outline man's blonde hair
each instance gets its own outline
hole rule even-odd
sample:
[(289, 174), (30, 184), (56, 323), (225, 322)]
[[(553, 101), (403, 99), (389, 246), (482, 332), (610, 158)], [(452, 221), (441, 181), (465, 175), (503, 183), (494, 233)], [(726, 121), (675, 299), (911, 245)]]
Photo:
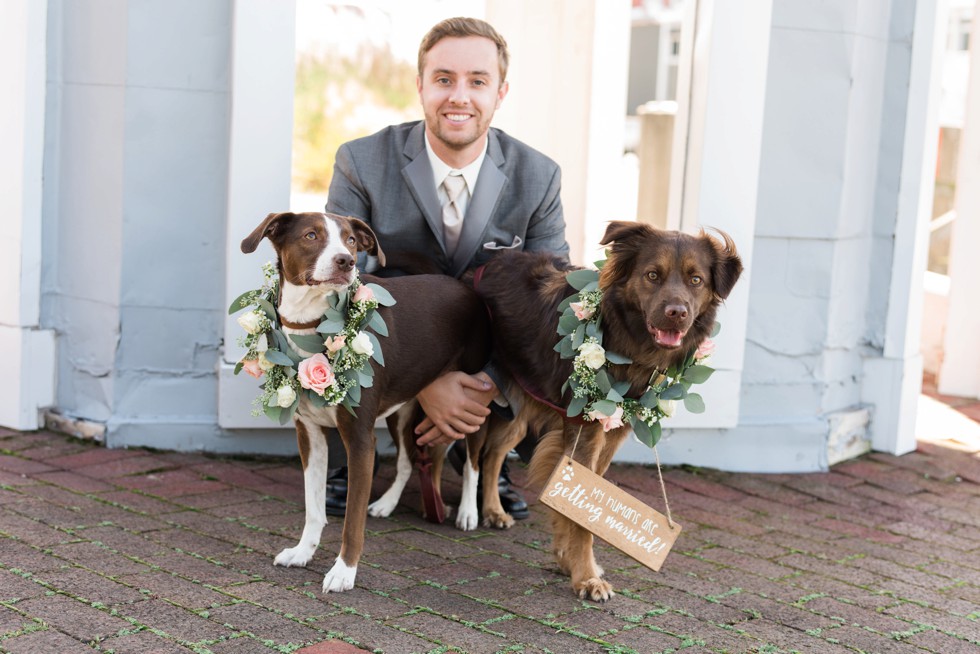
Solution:
[(466, 37), (475, 36), (487, 38), (495, 44), (497, 49), (501, 85), (505, 81), (509, 62), (509, 55), (506, 42), (502, 36), (488, 23), (480, 19), (461, 17), (456, 17), (443, 20), (434, 26), (425, 36), (420, 45), (418, 56), (418, 73), (421, 78), (423, 74), (426, 54), (441, 40), (448, 37)]

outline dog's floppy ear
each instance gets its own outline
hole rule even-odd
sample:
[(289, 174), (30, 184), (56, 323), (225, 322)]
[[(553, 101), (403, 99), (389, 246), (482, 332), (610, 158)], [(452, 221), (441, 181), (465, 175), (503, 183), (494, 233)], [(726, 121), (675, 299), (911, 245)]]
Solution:
[(711, 228), (725, 241), (723, 245), (702, 230), (701, 237), (709, 241), (714, 253), (714, 262), (712, 268), (712, 279), (714, 291), (721, 299), (726, 299), (743, 271), (743, 265), (739, 256), (733, 239), (725, 232), (716, 228)]
[(353, 217), (347, 218), (352, 228), (357, 241), (357, 250), (365, 252), (370, 255), (375, 256), (382, 267), (386, 264), (385, 256), (378, 242), (376, 235), (368, 224), (361, 220)]
[(291, 213), (288, 212), (284, 213), (270, 213), (255, 229), (252, 233), (241, 242), (241, 252), (248, 253), (254, 252), (262, 238), (268, 237), (271, 241), (275, 242), (275, 234), (278, 232), (283, 220), (295, 216)]
[(600, 280), (600, 285), (604, 288), (610, 285), (615, 280), (624, 279), (631, 275), (637, 255), (644, 245), (651, 243), (658, 230), (646, 224), (622, 221), (611, 221), (599, 245), (611, 245), (611, 252), (601, 273)]

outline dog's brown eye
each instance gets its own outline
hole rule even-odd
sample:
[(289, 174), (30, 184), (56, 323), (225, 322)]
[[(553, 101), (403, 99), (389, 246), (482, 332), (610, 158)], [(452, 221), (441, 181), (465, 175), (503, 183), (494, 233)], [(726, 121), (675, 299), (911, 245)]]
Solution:
[(697, 286), (701, 285), (703, 280), (700, 276), (692, 276), (690, 281), (693, 286)]
[(315, 240), (316, 238), (316, 233), (315, 231), (311, 231), (305, 234), (305, 238), (308, 240)]
[(350, 245), (355, 245), (356, 241), (355, 237), (351, 236), (349, 238), (348, 236), (347, 243)]
[(646, 274), (647, 278), (651, 281), (657, 281), (659, 278), (658, 274), (654, 271), (651, 271)]

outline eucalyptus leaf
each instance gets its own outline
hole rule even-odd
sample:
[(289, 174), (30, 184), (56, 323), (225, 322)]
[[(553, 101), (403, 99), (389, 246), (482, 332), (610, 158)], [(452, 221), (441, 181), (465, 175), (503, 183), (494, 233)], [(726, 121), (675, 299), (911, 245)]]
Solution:
[(371, 289), (378, 303), (383, 306), (392, 306), (397, 302), (389, 292), (378, 284), (370, 283), (365, 285), (370, 289)]
[(629, 380), (624, 380), (613, 383), (613, 389), (622, 396), (625, 397), (629, 390), (631, 385)]
[(709, 379), (714, 372), (713, 368), (703, 365), (694, 365), (683, 372), (683, 381), (694, 383), (703, 383)]
[(579, 324), (572, 336), (572, 345), (573, 349), (579, 349), (584, 342), (585, 338), (586, 326), (585, 324)]
[(279, 421), (280, 425), (284, 425), (288, 423), (293, 417), (295, 413), (299, 403), (298, 397), (297, 400), (289, 407), (285, 409), (280, 412)]
[(228, 314), (231, 315), (251, 305), (253, 303), (245, 299), (255, 291), (246, 291), (234, 300), (229, 307)]
[(273, 406), (266, 406), (264, 409), (265, 414), (274, 421), (279, 421), (282, 412), (282, 408), (277, 405)]
[(656, 443), (652, 432), (647, 424), (641, 419), (637, 417), (631, 418), (631, 425), (636, 436), (639, 441), (648, 447), (653, 447)]
[(558, 332), (561, 335), (565, 335), (573, 333), (577, 328), (579, 324), (578, 319), (573, 315), (575, 314), (570, 312), (565, 314), (559, 319)]
[(596, 371), (595, 378), (596, 383), (604, 395), (612, 389), (612, 382), (604, 368)]
[(568, 408), (566, 412), (568, 417), (572, 417), (580, 415), (587, 402), (586, 398), (573, 397), (569, 404)]
[(562, 358), (567, 359), (571, 359), (575, 357), (575, 350), (572, 345), (571, 337), (567, 337), (561, 340), (561, 346), (562, 348), (560, 353)]
[(639, 401), (640, 405), (648, 409), (652, 409), (658, 406), (658, 401), (659, 399), (657, 393), (652, 389), (648, 390), (640, 397)]
[(292, 366), (294, 362), (287, 355), (277, 350), (270, 349), (265, 352), (266, 360), (277, 365)]
[(261, 310), (265, 313), (269, 320), (275, 322), (276, 318), (276, 311), (273, 305), (267, 300), (263, 298), (258, 298), (256, 303)]
[(576, 290), (581, 291), (591, 283), (597, 283), (598, 275), (597, 271), (585, 269), (586, 270), (577, 270), (567, 273), (566, 278), (566, 282)]
[(633, 363), (631, 359), (623, 355), (607, 350), (606, 349), (605, 354), (606, 359), (612, 363), (617, 364), (626, 364)]
[(344, 326), (344, 321), (325, 320), (316, 328), (316, 332), (328, 334), (336, 334), (342, 331)]
[(590, 292), (596, 290), (598, 287), (598, 280), (589, 283), (581, 290), (584, 292)]
[(579, 301), (580, 295), (576, 293), (571, 295), (567, 297), (558, 305), (557, 312), (559, 313), (563, 313), (570, 308), (570, 303)]
[(321, 353), (325, 351), (324, 339), (322, 336), (314, 334), (289, 334), (288, 337), (298, 348), (307, 352), (316, 353)]
[(338, 322), (342, 324), (345, 322), (345, 315), (341, 311), (334, 309), (328, 308), (324, 313), (324, 317), (328, 320), (334, 322)]
[(316, 408), (322, 408), (328, 406), (328, 401), (322, 396), (318, 394), (310, 391), (307, 395), (311, 405)]
[(606, 416), (612, 416), (615, 412), (617, 408), (617, 403), (606, 400), (600, 400), (593, 403), (593, 410)]
[(361, 397), (361, 387), (356, 383), (348, 389), (348, 397), (354, 402), (359, 404)]
[(234, 375), (238, 375), (243, 368), (243, 362), (239, 361), (236, 365), (233, 373)]
[(389, 333), (385, 321), (379, 312), (371, 310), (368, 321), (368, 326), (372, 328), (377, 334), (388, 337)]
[(622, 402), (624, 399), (622, 395), (614, 388), (611, 388), (608, 392), (605, 399), (614, 402)]
[(381, 345), (376, 335), (370, 332), (365, 332), (371, 341), (374, 350), (371, 356), (377, 363), (383, 366), (385, 365)]
[(674, 400), (683, 398), (686, 395), (687, 391), (683, 385), (679, 383), (667, 387), (661, 394), (660, 398), (664, 400)]
[(710, 336), (711, 338), (715, 338), (720, 332), (721, 328), (721, 326), (720, 322), (716, 321), (713, 326), (713, 328)]
[(705, 412), (705, 404), (701, 395), (697, 393), (689, 393), (684, 398), (684, 406), (689, 412), (697, 414)]

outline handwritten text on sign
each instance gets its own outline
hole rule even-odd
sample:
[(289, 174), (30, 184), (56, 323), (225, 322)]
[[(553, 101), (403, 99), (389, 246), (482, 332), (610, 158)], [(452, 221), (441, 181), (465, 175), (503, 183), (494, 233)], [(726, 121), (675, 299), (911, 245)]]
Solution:
[(561, 460), (545, 486), (540, 498), (543, 503), (653, 570), (658, 571), (681, 531), (681, 526), (675, 522), (672, 529), (666, 517), (565, 455)]

